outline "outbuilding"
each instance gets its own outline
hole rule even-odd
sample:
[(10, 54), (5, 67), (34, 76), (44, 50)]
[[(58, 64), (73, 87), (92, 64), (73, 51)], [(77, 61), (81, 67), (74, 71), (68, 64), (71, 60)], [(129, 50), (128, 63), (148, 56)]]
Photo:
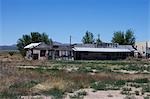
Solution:
[(77, 60), (113, 60), (120, 59), (124, 59), (130, 56), (131, 56), (131, 51), (129, 49), (113, 48), (95, 48), (79, 47), (75, 47), (73, 48), (74, 54), (74, 59)]

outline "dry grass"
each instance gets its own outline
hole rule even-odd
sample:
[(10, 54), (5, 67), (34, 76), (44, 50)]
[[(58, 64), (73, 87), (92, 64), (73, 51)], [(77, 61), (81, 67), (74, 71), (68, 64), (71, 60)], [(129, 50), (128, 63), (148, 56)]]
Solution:
[[(57, 89), (62, 91), (63, 92), (73, 92), (76, 90), (84, 88), (89, 88), (91, 84), (91, 83), (99, 81), (108, 81), (127, 80), (131, 80), (143, 78), (147, 78), (150, 79), (150, 75), (148, 74), (140, 74), (142, 73), (136, 74), (127, 74), (121, 73), (107, 72), (103, 71), (93, 74), (87, 72), (71, 71), (67, 71), (67, 68), (76, 68), (89, 66), (90, 67), (95, 66), (97, 70), (100, 67), (104, 68), (106, 67), (108, 68), (124, 66), (125, 64), (129, 64), (132, 62), (130, 61), (68, 61), (29, 61), (25, 60), (18, 55), (9, 56), (9, 54), (4, 54), (6, 55), (0, 55), (0, 79), (1, 77), (0, 84), (0, 94), (4, 94), (4, 92), (7, 96), (9, 94), (22, 95), (27, 95), (42, 94), (47, 91), (48, 92), (53, 89)], [(39, 68), (35, 69), (20, 69), (15, 66), (27, 66), (25, 65), (32, 66), (42, 66), (49, 67), (53, 67), (57, 68), (52, 70)], [(138, 63), (142, 65), (147, 64), (149, 65), (149, 62), (143, 61), (145, 62), (137, 62), (133, 61), (132, 64), (138, 64)], [(59, 68), (64, 68), (60, 70), (59, 69)]]

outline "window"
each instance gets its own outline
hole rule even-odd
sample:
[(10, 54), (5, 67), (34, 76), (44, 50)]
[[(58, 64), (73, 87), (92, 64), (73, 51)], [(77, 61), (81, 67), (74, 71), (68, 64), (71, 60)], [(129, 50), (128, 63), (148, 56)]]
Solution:
[(40, 53), (40, 57), (41, 57), (45, 56), (46, 52), (46, 50), (41, 50)]
[(59, 57), (59, 51), (57, 51), (59, 50), (55, 51), (55, 57)]

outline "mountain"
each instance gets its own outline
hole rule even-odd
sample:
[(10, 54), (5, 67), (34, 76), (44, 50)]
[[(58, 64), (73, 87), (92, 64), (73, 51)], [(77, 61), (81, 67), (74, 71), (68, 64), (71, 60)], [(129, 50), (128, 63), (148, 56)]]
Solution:
[(17, 47), (15, 43), (14, 45), (4, 45), (0, 46), (0, 51), (17, 51)]

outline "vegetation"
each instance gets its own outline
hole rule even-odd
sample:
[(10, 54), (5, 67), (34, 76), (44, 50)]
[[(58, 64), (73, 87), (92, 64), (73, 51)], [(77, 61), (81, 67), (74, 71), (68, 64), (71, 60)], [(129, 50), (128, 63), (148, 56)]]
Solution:
[(86, 91), (79, 91), (74, 94), (69, 96), (70, 98), (71, 99), (83, 99), (85, 95), (86, 97), (87, 93)]
[(100, 38), (100, 35), (98, 33), (98, 38), (96, 40), (96, 44), (101, 44), (102, 42)]
[(95, 40), (94, 41), (94, 37), (93, 33), (86, 31), (85, 35), (82, 40), (83, 43), (86, 44), (93, 44)]
[(49, 90), (41, 93), (45, 94), (43, 95), (50, 95), (54, 97), (54, 99), (62, 99), (64, 94), (65, 93), (61, 90), (56, 88), (54, 88)]
[(122, 45), (134, 45), (135, 41), (135, 39), (134, 32), (130, 29), (128, 29), (125, 33), (121, 31), (119, 31), (115, 32), (113, 37), (112, 40), (113, 43), (118, 43)]
[(91, 88), (95, 89), (96, 90), (118, 90), (123, 86), (124, 86), (126, 81), (122, 80), (112, 81), (114, 80), (109, 80), (107, 81), (108, 80), (104, 81), (95, 82), (91, 84)]
[(18, 39), (17, 44), (18, 49), (23, 57), (24, 55), (25, 57), (26, 51), (24, 49), (25, 46), (31, 43), (34, 43), (43, 42), (47, 44), (52, 44), (52, 39), (49, 39), (48, 35), (45, 33), (40, 34), (39, 32), (31, 32), (30, 36), (29, 34), (28, 36), (27, 34), (22, 36), (22, 38)]
[(15, 52), (11, 51), (9, 53), (10, 56), (13, 56)]
[[(91, 88), (95, 90), (95, 91), (102, 90), (120, 90), (120, 93), (127, 95), (133, 94), (138, 95), (138, 94), (139, 93), (134, 91), (139, 91), (140, 96), (141, 94), (145, 95), (150, 92), (150, 78), (149, 74), (142, 73), (142, 71), (138, 73), (130, 74), (131, 73), (126, 73), (120, 72), (122, 73), (115, 72), (121, 70), (130, 66), (133, 66), (133, 68), (127, 70), (137, 70), (141, 69), (138, 67), (143, 67), (143, 73), (149, 67), (150, 63), (147, 61), (92, 61), (38, 61), (28, 61), (22, 60), (18, 61), (15, 60), (11, 61), (1, 61), (0, 77), (2, 78), (0, 82), (1, 87), (0, 88), (0, 98), (3, 98), (2, 99), (6, 97), (8, 99), (13, 96), (14, 98), (19, 97), (23, 95), (34, 95), (42, 95), (51, 96), (56, 99), (59, 98), (59, 99), (64, 97), (68, 94), (66, 93), (72, 93), (72, 95), (68, 97), (73, 98), (77, 97), (81, 99), (86, 95), (88, 95), (88, 93), (84, 91), (78, 91), (85, 88)], [(16, 56), (14, 54), (11, 58)], [(21, 67), (17, 67), (15, 66), (23, 66)], [(141, 90), (137, 90), (140, 88)]]

